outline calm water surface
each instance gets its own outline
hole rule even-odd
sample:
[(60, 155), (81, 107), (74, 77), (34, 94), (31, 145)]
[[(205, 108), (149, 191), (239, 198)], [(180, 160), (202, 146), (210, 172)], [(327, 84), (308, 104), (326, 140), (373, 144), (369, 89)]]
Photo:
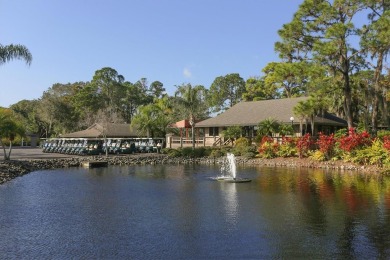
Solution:
[(223, 183), (211, 180), (219, 174), (219, 168), (199, 165), (176, 165), (172, 166), (148, 166), (114, 167), (95, 169), (72, 169), (35, 172), (0, 186), (0, 259), (189, 259), (258, 259), (299, 258), (346, 259), (390, 258), (390, 178), (368, 178), (348, 173), (340, 174), (321, 171), (275, 168), (238, 168), (238, 176), (254, 179), (251, 183)]

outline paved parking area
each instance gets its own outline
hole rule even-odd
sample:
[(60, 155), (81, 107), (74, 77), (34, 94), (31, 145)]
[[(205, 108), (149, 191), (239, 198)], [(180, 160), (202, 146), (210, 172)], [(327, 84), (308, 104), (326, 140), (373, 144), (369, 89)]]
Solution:
[[(33, 159), (41, 159), (60, 158), (66, 158), (73, 157), (76, 155), (71, 155), (52, 153), (43, 153), (41, 148), (21, 147), (15, 147), (12, 149), (11, 156), (11, 160), (15, 160), (26, 159), (24, 160)], [(4, 153), (2, 148), (0, 151), (0, 160), (4, 160)]]
[[(78, 155), (71, 155), (55, 153), (43, 153), (41, 148), (21, 147), (15, 147), (12, 149), (11, 156), (11, 160), (20, 160), (41, 159), (46, 159), (65, 158), (78, 157)], [(157, 156), (161, 156), (161, 154), (155, 153), (139, 153), (135, 154), (131, 154), (133, 155), (126, 154), (122, 154), (118, 155), (110, 154), (107, 156), (135, 156), (142, 157)], [(2, 148), (0, 146), (0, 161), (4, 160), (4, 153)]]

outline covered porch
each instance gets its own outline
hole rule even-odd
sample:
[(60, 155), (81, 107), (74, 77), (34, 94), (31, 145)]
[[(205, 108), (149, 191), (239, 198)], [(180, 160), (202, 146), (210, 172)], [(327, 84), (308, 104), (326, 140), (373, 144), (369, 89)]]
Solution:
[[(188, 120), (181, 120), (171, 125), (171, 128), (176, 129), (177, 134), (170, 133), (166, 135), (166, 147), (175, 149), (177, 148), (192, 147), (192, 128)], [(214, 140), (214, 141), (218, 138), (210, 137), (206, 137), (203, 128), (195, 128), (195, 147), (200, 147), (209, 146), (208, 143)]]

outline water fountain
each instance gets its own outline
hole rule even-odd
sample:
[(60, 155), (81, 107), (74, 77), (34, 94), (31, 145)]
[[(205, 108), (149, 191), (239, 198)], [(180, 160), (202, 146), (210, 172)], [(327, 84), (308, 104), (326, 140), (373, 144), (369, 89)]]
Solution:
[(234, 154), (228, 153), (221, 167), (221, 175), (216, 178), (216, 180), (226, 182), (233, 183), (237, 183), (250, 182), (251, 180), (252, 179), (244, 178), (237, 178), (237, 174), (235, 156)]

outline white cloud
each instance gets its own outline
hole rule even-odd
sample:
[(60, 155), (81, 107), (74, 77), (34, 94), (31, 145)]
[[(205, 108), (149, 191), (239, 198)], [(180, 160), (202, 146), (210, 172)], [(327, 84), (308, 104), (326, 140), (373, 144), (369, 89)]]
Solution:
[(192, 74), (189, 68), (185, 68), (184, 67), (183, 72), (184, 77), (189, 78), (193, 77), (192, 76)]

